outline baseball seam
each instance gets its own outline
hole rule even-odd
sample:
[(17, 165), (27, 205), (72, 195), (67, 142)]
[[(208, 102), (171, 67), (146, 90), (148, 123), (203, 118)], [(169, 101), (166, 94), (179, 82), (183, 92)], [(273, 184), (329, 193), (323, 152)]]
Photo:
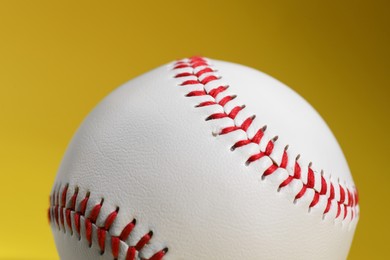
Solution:
[[(189, 98), (194, 97), (208, 96), (207, 100), (199, 103), (195, 107), (219, 106), (223, 110), (208, 115), (206, 121), (228, 118), (232, 119), (234, 123), (229, 126), (220, 127), (221, 130), (217, 133), (213, 133), (214, 136), (225, 135), (240, 130), (246, 132), (246, 138), (238, 141), (231, 145), (231, 150), (233, 151), (250, 144), (254, 144), (258, 145), (260, 149), (257, 153), (250, 156), (245, 163), (248, 166), (254, 162), (268, 158), (272, 163), (266, 166), (261, 178), (264, 179), (272, 175), (279, 174), (281, 170), (288, 171), (288, 176), (279, 184), (277, 192), (280, 192), (287, 187), (298, 183), (301, 187), (294, 195), (294, 203), (300, 200), (304, 197), (309, 197), (310, 203), (308, 206), (309, 211), (319, 205), (320, 200), (326, 200), (321, 204), (325, 206), (322, 212), (322, 218), (329, 214), (332, 208), (335, 208), (332, 215), (334, 220), (341, 219), (341, 221), (350, 223), (354, 219), (358, 217), (359, 210), (358, 205), (358, 196), (356, 188), (353, 186), (349, 188), (339, 182), (335, 183), (325, 178), (322, 170), (320, 174), (312, 169), (311, 163), (307, 166), (303, 166), (299, 161), (299, 154), (295, 159), (293, 170), (288, 170), (287, 166), (291, 157), (288, 152), (288, 145), (285, 146), (280, 160), (276, 160), (278, 156), (274, 154), (274, 148), (277, 141), (277, 136), (269, 140), (265, 140), (266, 126), (256, 129), (255, 133), (252, 138), (248, 132), (254, 120), (255, 116), (246, 117), (239, 125), (235, 119), (241, 111), (246, 110), (245, 105), (233, 105), (229, 104), (238, 96), (224, 93), (230, 86), (220, 83), (222, 78), (206, 58), (200, 57), (192, 57), (192, 58), (175, 61), (172, 68), (175, 78), (183, 79), (178, 87), (189, 87), (190, 89), (185, 96)], [(200, 88), (191, 88), (191, 86), (200, 86)], [(310, 193), (313, 193), (312, 198)]]
[[(79, 188), (75, 186), (73, 195), (68, 200), (67, 195), (70, 186), (67, 184), (61, 189), (54, 190), (50, 197), (50, 206), (48, 212), (49, 222), (65, 233), (68, 230), (72, 236), (75, 232), (79, 239), (83, 236), (88, 242), (89, 247), (92, 248), (93, 236), (95, 236), (100, 250), (100, 254), (104, 254), (106, 250), (106, 241), (110, 241), (111, 251), (113, 259), (118, 259), (121, 244), (127, 245), (126, 255), (125, 260), (132, 260), (138, 259), (147, 260), (144, 258), (140, 258), (140, 254), (145, 245), (149, 243), (153, 236), (153, 231), (150, 231), (142, 236), (135, 245), (130, 245), (128, 241), (137, 223), (136, 219), (134, 219), (122, 228), (120, 235), (116, 236), (110, 233), (110, 228), (117, 217), (120, 208), (118, 207), (105, 218), (103, 226), (98, 226), (96, 222), (104, 203), (103, 197), (99, 203), (94, 205), (87, 216), (86, 211), (90, 195), (89, 191), (81, 201), (78, 201)], [(165, 256), (168, 251), (167, 246), (152, 255), (148, 260), (160, 260)]]

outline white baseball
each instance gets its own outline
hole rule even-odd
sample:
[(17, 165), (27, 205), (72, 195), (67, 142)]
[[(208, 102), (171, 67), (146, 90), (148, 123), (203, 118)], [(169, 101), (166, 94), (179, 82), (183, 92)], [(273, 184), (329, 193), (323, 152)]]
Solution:
[(241, 65), (199, 57), (169, 63), (130, 81), (113, 92), (94, 109), (79, 128), (68, 148), (56, 178), (51, 197), (49, 216), (60, 259), (232, 259), (345, 259), (349, 251), (359, 214), (356, 189), (343, 153), (328, 126), (313, 108), (302, 98), (288, 87), (264, 73)]

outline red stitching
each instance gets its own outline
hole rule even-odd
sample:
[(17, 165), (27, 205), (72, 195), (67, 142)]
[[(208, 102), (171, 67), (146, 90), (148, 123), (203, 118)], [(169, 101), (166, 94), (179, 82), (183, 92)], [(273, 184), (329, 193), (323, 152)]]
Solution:
[[(79, 192), (77, 186), (75, 189), (73, 194), (69, 200), (67, 205), (67, 195), (69, 188), (68, 184), (61, 189), (55, 190), (52, 194), (50, 199), (51, 205), (49, 208), (48, 213), (49, 221), (55, 225), (60, 230), (66, 231), (65, 224), (73, 235), (72, 219), (78, 236), (81, 237), (81, 217), (84, 217), (85, 231), (85, 239), (87, 240), (90, 247), (92, 246), (93, 227), (95, 226), (97, 231), (96, 235), (101, 254), (105, 253), (106, 241), (106, 237), (110, 235), (111, 241), (111, 248), (113, 259), (117, 259), (119, 255), (120, 243), (122, 242), (127, 244), (126, 239), (127, 240), (136, 225), (136, 220), (134, 219), (123, 228), (119, 236), (112, 236), (109, 232), (110, 227), (114, 223), (119, 211), (119, 207), (108, 215), (105, 220), (103, 226), (97, 226), (96, 221), (103, 207), (104, 200), (102, 199), (99, 204), (94, 205), (87, 217), (86, 210), (90, 196), (89, 191), (78, 205), (80, 210), (76, 211), (76, 206), (77, 197)], [(134, 260), (147, 243), (149, 243), (153, 236), (153, 232), (149, 231), (133, 246), (129, 245), (126, 254), (126, 260)], [(167, 247), (153, 254), (148, 260), (162, 260), (168, 251)]]
[[(321, 173), (321, 191), (315, 190), (315, 175), (310, 163), (307, 169), (307, 180), (303, 180), (301, 175), (302, 169), (298, 161), (299, 155), (296, 159), (293, 171), (293, 175), (290, 175), (280, 183), (279, 190), (291, 184), (293, 180), (300, 180), (302, 184), (302, 188), (295, 196), (295, 201), (302, 198), (308, 190), (313, 190), (314, 194), (308, 209), (313, 208), (319, 203), (321, 196), (326, 196), (327, 203), (322, 215), (326, 215), (331, 208), (334, 201), (337, 206), (336, 220), (341, 214), (341, 207), (344, 212), (342, 219), (346, 219), (349, 211), (352, 219), (357, 216), (358, 195), (355, 187), (352, 191), (338, 183), (341, 197), (336, 200), (334, 186), (331, 181), (327, 182)], [(194, 107), (202, 107), (214, 105), (219, 105), (223, 107), (236, 97), (235, 95), (228, 95), (223, 97), (218, 103), (216, 99), (218, 95), (226, 90), (229, 86), (215, 84), (217, 87), (207, 90), (206, 85), (212, 81), (216, 81), (221, 78), (215, 74), (213, 69), (205, 58), (201, 57), (193, 57), (188, 59), (184, 59), (176, 62), (173, 67), (173, 71), (185, 68), (185, 72), (179, 72), (173, 77), (178, 78), (183, 78), (183, 82), (179, 86), (193, 85), (198, 84), (203, 85), (203, 89), (190, 91), (186, 96), (188, 97), (209, 95), (213, 100), (203, 101)], [(246, 164), (250, 164), (264, 157), (269, 157), (274, 163), (266, 169), (262, 175), (263, 178), (275, 173), (278, 168), (286, 169), (289, 159), (287, 151), (288, 145), (286, 147), (279, 165), (270, 158), (273, 151), (275, 142), (277, 141), (277, 136), (267, 143), (265, 150), (252, 155), (247, 159)], [(253, 138), (240, 140), (232, 145), (231, 151), (251, 143), (260, 144), (266, 130), (266, 126), (258, 130)], [(231, 109), (229, 113), (221, 112), (210, 114), (205, 121), (226, 118), (234, 119), (246, 106), (236, 106)], [(247, 131), (253, 121), (254, 116), (248, 118), (240, 125), (233, 125), (225, 127), (219, 131), (218, 135), (224, 135), (239, 130)], [(202, 68), (197, 69), (200, 65)]]

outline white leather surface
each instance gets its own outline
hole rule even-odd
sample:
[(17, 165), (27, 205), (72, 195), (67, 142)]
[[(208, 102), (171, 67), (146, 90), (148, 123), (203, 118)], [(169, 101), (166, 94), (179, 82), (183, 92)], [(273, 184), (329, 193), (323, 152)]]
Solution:
[[(206, 117), (213, 113), (213, 107), (195, 108), (201, 98), (184, 97), (188, 90), (185, 86), (178, 86), (184, 79), (172, 78), (175, 74), (170, 63), (130, 81), (113, 92), (94, 109), (78, 130), (68, 148), (55, 181), (57, 187), (69, 183), (68, 198), (73, 194), (75, 185), (79, 187), (79, 202), (89, 190), (90, 196), (87, 212), (104, 197), (104, 203), (97, 222), (101, 221), (119, 205), (120, 211), (110, 231), (114, 235), (118, 235), (127, 223), (136, 218), (137, 224), (128, 242), (133, 245), (151, 229), (155, 234), (139, 256), (147, 258), (164, 247), (170, 248), (165, 259), (345, 259), (351, 244), (357, 220), (350, 221), (336, 221), (331, 217), (322, 219), (322, 211), (313, 209), (309, 212), (310, 194), (293, 204), (295, 194), (293, 184), (278, 193), (277, 188), (282, 181), (276, 174), (262, 180), (258, 170), (268, 164), (266, 160), (246, 166), (245, 162), (254, 150), (249, 146), (230, 151), (232, 144), (239, 139), (240, 132), (216, 137), (212, 134), (218, 124), (217, 120), (205, 121)], [(250, 68), (226, 62), (210, 60), (229, 87), (228, 91), (237, 95), (235, 102), (246, 105), (244, 113), (255, 114), (258, 127), (267, 126), (266, 132), (269, 137), (278, 136), (278, 144), (288, 145), (292, 158), (301, 153), (302, 166), (313, 162), (313, 169), (318, 173), (322, 170), (327, 178), (337, 180), (349, 187), (353, 187), (353, 181), (341, 149), (328, 127), (312, 107), (293, 91), (271, 77)], [(110, 254), (101, 255), (95, 242), (91, 249), (85, 240), (60, 231), (53, 226), (53, 232), (61, 259), (113, 259)]]

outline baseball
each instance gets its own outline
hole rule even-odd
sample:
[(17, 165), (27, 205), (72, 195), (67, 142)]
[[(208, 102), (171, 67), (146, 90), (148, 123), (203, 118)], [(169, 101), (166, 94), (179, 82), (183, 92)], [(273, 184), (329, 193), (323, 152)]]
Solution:
[(282, 83), (259, 71), (242, 65), (200, 57), (192, 57), (169, 63), (129, 81), (111, 93), (92, 111), (79, 128), (68, 147), (56, 177), (50, 198), (49, 219), (58, 252), (61, 259), (147, 259), (151, 260), (168, 259), (345, 259), (349, 251), (359, 216), (358, 195), (347, 162), (339, 145), (328, 126), (316, 111), (300, 96)]

